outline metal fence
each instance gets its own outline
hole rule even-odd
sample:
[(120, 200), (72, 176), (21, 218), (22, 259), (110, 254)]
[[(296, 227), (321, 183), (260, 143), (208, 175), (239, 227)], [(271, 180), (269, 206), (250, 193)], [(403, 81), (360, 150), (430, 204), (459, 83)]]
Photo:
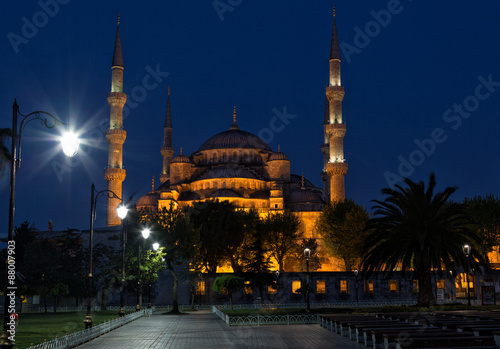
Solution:
[(72, 333), (34, 346), (30, 346), (30, 349), (69, 349), (96, 338), (115, 329), (139, 318), (143, 316), (150, 316), (154, 310), (154, 309), (146, 309), (126, 315), (126, 316), (111, 320), (102, 324), (94, 326), (91, 328)]
[(224, 321), (227, 325), (232, 326), (251, 325), (249, 326), (272, 325), (282, 325), (305, 324), (317, 324), (321, 322), (318, 314), (314, 314), (292, 315), (288, 314), (284, 315), (261, 315), (239, 316), (230, 316), (224, 313), (219, 309), (213, 305), (212, 311)]

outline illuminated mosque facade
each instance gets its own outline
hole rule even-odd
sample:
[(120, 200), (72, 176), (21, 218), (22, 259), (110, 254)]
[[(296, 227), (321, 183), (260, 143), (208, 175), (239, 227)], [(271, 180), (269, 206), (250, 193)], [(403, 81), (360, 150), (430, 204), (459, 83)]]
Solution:
[[(326, 102), (324, 120), (324, 137), (321, 147), (324, 161), (321, 173), (324, 189), (316, 188), (307, 178), (290, 172), (290, 158), (279, 149), (273, 150), (261, 138), (240, 128), (237, 123), (236, 107), (233, 114), (233, 123), (225, 130), (210, 137), (192, 154), (183, 154), (182, 147), (177, 154), (172, 144), (173, 126), (169, 88), (165, 118), (163, 144), (160, 150), (162, 158), (160, 185), (155, 188), (154, 181), (152, 191), (138, 199), (136, 203), (137, 210), (145, 210), (153, 213), (165, 207), (191, 205), (195, 202), (210, 200), (228, 201), (240, 209), (256, 209), (261, 216), (286, 209), (293, 212), (300, 219), (303, 238), (318, 238), (319, 251), (323, 250), (321, 239), (315, 230), (315, 224), (326, 202), (345, 199), (344, 178), (347, 172), (347, 164), (344, 159), (343, 140), (346, 130), (342, 117), (342, 101), (345, 89), (341, 85), (340, 56), (334, 12), (329, 63), (329, 83), (326, 89)], [(106, 133), (106, 138), (109, 144), (108, 167), (103, 171), (110, 190), (122, 197), (122, 184), (126, 175), (122, 160), (126, 134), (123, 123), (123, 109), (127, 97), (123, 90), (123, 63), (119, 25), (118, 21), (112, 66), (112, 88), (107, 97), (110, 108), (110, 126)], [(115, 209), (121, 201), (108, 197), (107, 210), (107, 226), (115, 226), (121, 223)], [(342, 264), (330, 257), (322, 265), (321, 271), (331, 271), (340, 270)]]

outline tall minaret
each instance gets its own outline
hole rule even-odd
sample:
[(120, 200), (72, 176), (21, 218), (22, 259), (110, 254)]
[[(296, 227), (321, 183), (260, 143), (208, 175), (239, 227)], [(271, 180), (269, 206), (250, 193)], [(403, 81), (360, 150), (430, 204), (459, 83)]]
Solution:
[(323, 164), (324, 162), (323, 169), (321, 175), (323, 182), (323, 193), (325, 203), (330, 201), (330, 178), (326, 171), (326, 166), (329, 161), (330, 157), (329, 139), (326, 130), (326, 125), (328, 125), (330, 120), (329, 113), (329, 105), (328, 98), (325, 98), (324, 126), (324, 141), (322, 145), (321, 144), (321, 148), (323, 155)]
[(336, 201), (345, 199), (345, 191), (344, 176), (346, 175), (348, 167), (345, 162), (343, 148), (343, 140), (346, 130), (346, 126), (342, 120), (342, 101), (345, 94), (344, 87), (341, 86), (340, 59), (340, 55), (336, 24), (335, 11), (334, 7), (330, 57), (329, 63), (330, 69), (329, 78), (329, 85), (326, 89), (326, 94), (329, 104), (329, 123), (324, 126), (325, 131), (329, 139), (329, 160), (326, 166), (326, 171), (330, 179), (330, 201)]
[(165, 182), (169, 179), (170, 175), (170, 162), (174, 153), (174, 149), (172, 146), (172, 120), (171, 116), (170, 95), (170, 86), (168, 92), (167, 104), (165, 117), (163, 146), (161, 148), (161, 154), (163, 158), (163, 164), (162, 171), (160, 177), (161, 184)]
[[(110, 126), (106, 133), (106, 139), (109, 144), (108, 165), (104, 172), (105, 179), (108, 183), (107, 189), (115, 193), (118, 197), (122, 198), (122, 183), (126, 176), (126, 172), (123, 168), (122, 160), (123, 152), (123, 144), (126, 138), (126, 132), (123, 128), (123, 108), (126, 102), (127, 96), (123, 92), (123, 63), (119, 25), (119, 14), (118, 20), (113, 58), (111, 69), (112, 73), (111, 92), (107, 94), (107, 99), (110, 106)], [(107, 215), (106, 220), (107, 226), (112, 226), (119, 225), (121, 221), (117, 214), (116, 209), (120, 202), (117, 198), (108, 198), (107, 205)]]

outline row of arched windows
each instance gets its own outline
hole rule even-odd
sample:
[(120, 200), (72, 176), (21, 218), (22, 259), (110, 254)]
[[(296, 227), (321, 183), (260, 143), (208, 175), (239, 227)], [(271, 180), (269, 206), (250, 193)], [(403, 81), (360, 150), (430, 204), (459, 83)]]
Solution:
[(267, 188), (267, 183), (262, 181), (254, 180), (205, 180), (193, 183), (192, 184), (191, 191), (195, 191), (209, 189), (220, 189), (224, 188), (237, 189), (263, 190)]

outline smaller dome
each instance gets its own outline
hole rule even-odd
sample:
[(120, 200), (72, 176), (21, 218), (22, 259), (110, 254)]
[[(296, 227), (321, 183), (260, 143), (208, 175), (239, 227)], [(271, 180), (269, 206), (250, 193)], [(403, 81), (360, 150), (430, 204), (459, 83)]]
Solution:
[(322, 200), (320, 194), (316, 192), (308, 190), (302, 189), (301, 190), (297, 190), (291, 193), (288, 198), (288, 202), (291, 203), (322, 203)]
[(191, 162), (190, 158), (185, 155), (181, 153), (181, 154), (178, 155), (172, 158), (171, 163), (191, 163)]
[(160, 194), (155, 192), (151, 192), (139, 198), (135, 205), (138, 207), (153, 207), (157, 208), (158, 204), (158, 201), (160, 197)]
[(279, 151), (270, 155), (268, 161), (280, 160), (284, 160), (289, 161), (289, 160), (286, 154), (285, 154), (280, 151)]

